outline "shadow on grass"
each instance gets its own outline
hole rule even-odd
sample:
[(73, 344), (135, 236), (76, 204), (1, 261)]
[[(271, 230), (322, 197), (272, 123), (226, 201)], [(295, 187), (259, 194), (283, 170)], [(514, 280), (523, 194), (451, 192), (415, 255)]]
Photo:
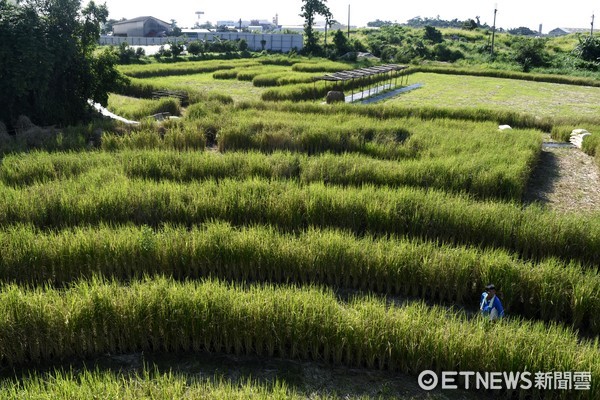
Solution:
[(416, 376), (383, 370), (344, 367), (315, 362), (302, 361), (279, 358), (202, 352), (192, 353), (148, 353), (138, 352), (121, 355), (107, 355), (85, 361), (75, 360), (57, 365), (40, 366), (34, 369), (6, 370), (2, 371), (0, 381), (4, 379), (25, 379), (32, 374), (44, 374), (55, 375), (55, 371), (72, 371), (75, 377), (90, 371), (108, 372), (117, 376), (130, 377), (135, 380), (137, 376), (144, 376), (144, 371), (153, 371), (162, 374), (171, 372), (176, 376), (183, 377), (188, 383), (194, 380), (220, 382), (230, 382), (235, 385), (253, 381), (270, 388), (276, 382), (283, 382), (290, 389), (307, 398), (313, 398), (317, 395), (343, 399), (350, 398), (373, 399), (466, 399), (492, 398), (483, 392), (467, 392), (460, 390), (426, 392), (419, 387)]
[(543, 205), (549, 204), (550, 200), (549, 195), (554, 192), (556, 182), (559, 177), (558, 164), (558, 158), (554, 152), (547, 150), (543, 150), (540, 155), (540, 159), (529, 180), (523, 200), (525, 205), (536, 203)]

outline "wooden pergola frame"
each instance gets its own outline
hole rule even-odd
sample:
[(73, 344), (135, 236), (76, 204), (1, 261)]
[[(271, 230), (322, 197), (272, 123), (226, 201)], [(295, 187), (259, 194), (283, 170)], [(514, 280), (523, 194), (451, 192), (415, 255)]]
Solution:
[[(344, 71), (328, 74), (318, 77), (314, 77), (313, 79), (315, 86), (317, 81), (328, 81), (337, 83), (341, 83), (342, 91), (344, 90), (345, 83), (349, 81), (352, 83), (350, 87), (352, 91), (352, 102), (354, 95), (354, 82), (357, 78), (366, 84), (358, 86), (368, 86), (369, 90), (369, 97), (371, 94), (371, 85), (372, 81), (371, 77), (390, 73), (390, 87), (394, 78), (397, 86), (398, 72), (401, 71), (406, 70), (409, 66), (394, 64), (386, 64), (384, 65), (376, 66)], [(402, 86), (404, 74), (400, 74)]]

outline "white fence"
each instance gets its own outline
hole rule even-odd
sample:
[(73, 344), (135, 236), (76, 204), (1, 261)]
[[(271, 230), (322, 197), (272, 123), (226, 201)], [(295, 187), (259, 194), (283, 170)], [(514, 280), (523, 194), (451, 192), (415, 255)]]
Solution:
[(230, 40), (232, 41), (244, 39), (248, 44), (250, 50), (259, 51), (263, 49), (262, 41), (264, 40), (264, 50), (279, 51), (287, 53), (294, 49), (299, 50), (303, 48), (303, 35), (297, 34), (263, 34), (241, 33), (217, 32), (212, 32), (208, 33), (198, 33), (179, 38), (171, 37), (128, 37), (100, 36), (99, 45), (119, 45), (124, 42), (132, 46), (142, 46), (163, 45), (169, 42), (183, 43), (197, 40), (211, 42), (217, 38), (221, 40)]

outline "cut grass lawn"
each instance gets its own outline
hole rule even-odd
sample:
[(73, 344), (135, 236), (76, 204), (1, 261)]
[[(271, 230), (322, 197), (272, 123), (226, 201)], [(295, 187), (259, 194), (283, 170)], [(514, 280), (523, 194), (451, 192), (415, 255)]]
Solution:
[(422, 88), (406, 93), (387, 101), (388, 104), (394, 104), (406, 106), (438, 106), (458, 108), (499, 108), (506, 110), (527, 113), (542, 117), (548, 116), (563, 117), (594, 116), (600, 114), (600, 88), (558, 84), (485, 77), (434, 74), (428, 73), (417, 73), (409, 77), (409, 83), (424, 83)]

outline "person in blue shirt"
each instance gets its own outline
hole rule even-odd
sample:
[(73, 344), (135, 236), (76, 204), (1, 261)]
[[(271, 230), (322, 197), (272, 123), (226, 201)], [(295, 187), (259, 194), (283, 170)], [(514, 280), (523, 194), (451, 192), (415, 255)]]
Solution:
[(502, 304), (500, 300), (496, 294), (496, 287), (492, 284), (486, 285), (486, 291), (482, 293), (480, 301), (480, 309), (483, 316), (489, 316), (490, 320), (495, 320), (504, 316), (504, 310)]

